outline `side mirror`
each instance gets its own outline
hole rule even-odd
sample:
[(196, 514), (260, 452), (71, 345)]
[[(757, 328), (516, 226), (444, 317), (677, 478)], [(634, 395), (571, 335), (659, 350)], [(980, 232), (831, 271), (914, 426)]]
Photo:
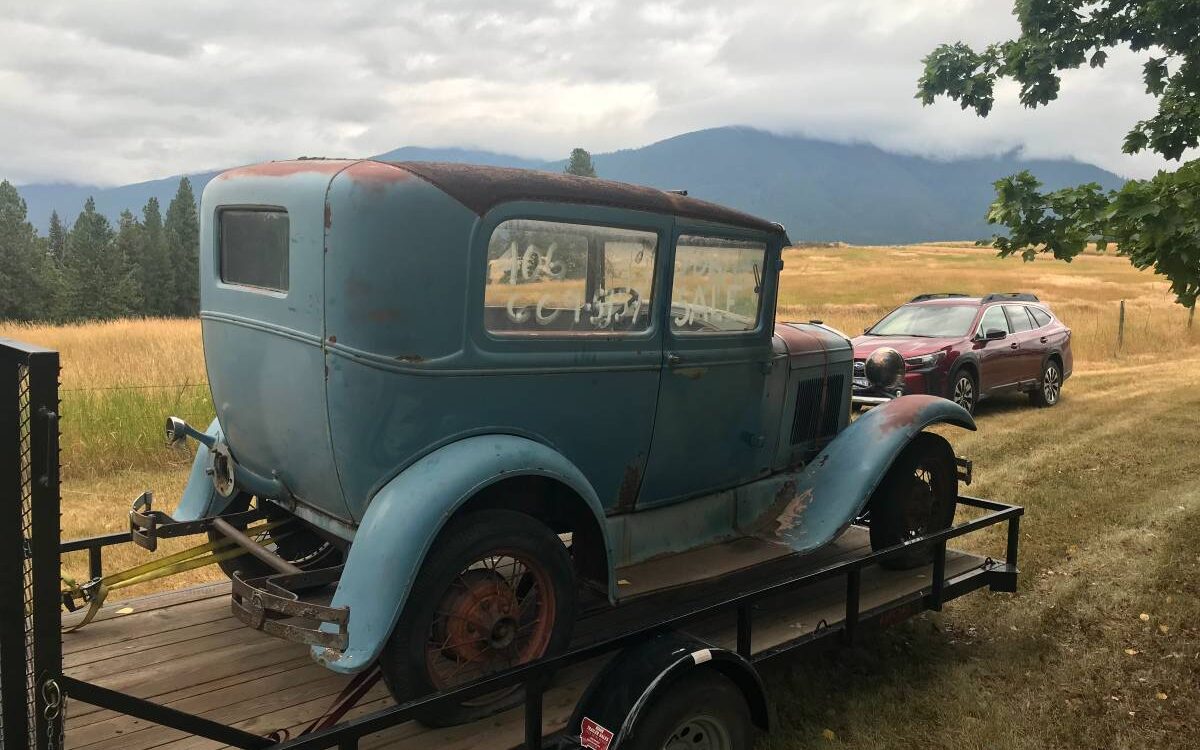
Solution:
[(993, 328), (987, 330), (985, 333), (985, 339), (989, 341), (1006, 339), (1007, 335), (1007, 330)]

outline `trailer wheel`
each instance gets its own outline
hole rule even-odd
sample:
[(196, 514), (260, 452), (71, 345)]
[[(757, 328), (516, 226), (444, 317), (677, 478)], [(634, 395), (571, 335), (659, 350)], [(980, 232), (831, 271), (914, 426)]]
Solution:
[[(436, 540), (417, 577), (400, 618), (389, 639), (380, 660), (385, 681), (398, 703), (450, 688), (541, 658), (566, 651), (574, 624), (575, 586), (573, 569), (566, 547), (552, 530), (529, 515), (507, 510), (487, 510), (469, 513), (451, 522)], [(429, 726), (448, 726), (477, 720), (520, 703), (524, 691), (515, 687), (424, 714), (418, 718)]]
[[(343, 552), (334, 545), (298, 521), (292, 521), (274, 529), (252, 537), (287, 561), (305, 570), (313, 570), (340, 564), (343, 560)], [(234, 572), (240, 571), (243, 578), (248, 579), (270, 575), (278, 572), (250, 554), (242, 554), (216, 563), (227, 576), (232, 578)], [(249, 495), (242, 494), (232, 500), (228, 508), (229, 513), (243, 512), (249, 509), (251, 499)], [(287, 512), (268, 502), (267, 514), (268, 520), (281, 521), (289, 518)], [(225, 538), (218, 530), (209, 530), (208, 535), (210, 541), (219, 541)]]
[[(873, 551), (878, 551), (922, 535), (947, 528), (953, 523), (958, 491), (957, 468), (952, 448), (946, 439), (936, 434), (921, 432), (909, 443), (894, 462), (868, 503), (870, 511), (870, 538)], [(905, 551), (882, 562), (883, 567), (891, 569), (908, 569), (927, 564), (932, 560), (934, 551), (932, 545)]]
[(750, 750), (754, 741), (754, 728), (749, 709), (741, 690), (732, 682), (712, 669), (699, 669), (676, 678), (641, 710), (631, 735), (621, 746), (630, 750)]

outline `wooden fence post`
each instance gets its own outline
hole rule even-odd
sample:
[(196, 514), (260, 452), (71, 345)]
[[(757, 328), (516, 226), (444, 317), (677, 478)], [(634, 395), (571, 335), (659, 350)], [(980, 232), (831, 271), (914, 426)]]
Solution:
[(1120, 300), (1119, 321), (1118, 334), (1117, 351), (1119, 355), (1123, 347), (1126, 311), (1125, 304), (1125, 300)]

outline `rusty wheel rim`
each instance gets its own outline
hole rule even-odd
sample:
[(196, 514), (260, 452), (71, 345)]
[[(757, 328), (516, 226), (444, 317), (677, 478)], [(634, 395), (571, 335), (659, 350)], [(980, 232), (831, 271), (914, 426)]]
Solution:
[[(544, 655), (549, 647), (555, 627), (555, 596), (548, 570), (524, 553), (513, 550), (498, 550), (471, 563), (458, 572), (439, 602), (424, 645), (426, 667), (433, 687), (442, 690), (462, 685), (494, 673), (532, 661)], [(482, 696), (463, 705), (488, 704), (520, 688), (515, 688)]]
[(936, 489), (933, 470), (922, 464), (915, 468), (907, 495), (903, 504), (904, 511), (905, 539), (916, 538), (929, 530), (932, 524), (932, 519), (938, 515), (940, 504)]

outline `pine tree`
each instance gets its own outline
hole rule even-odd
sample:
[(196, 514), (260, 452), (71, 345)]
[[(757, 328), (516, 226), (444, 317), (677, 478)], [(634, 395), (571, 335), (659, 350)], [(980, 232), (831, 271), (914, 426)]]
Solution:
[(168, 207), (164, 227), (173, 280), (171, 313), (187, 317), (197, 315), (199, 310), (199, 274), (198, 265), (199, 243), (199, 222), (195, 198), (189, 180), (185, 177), (180, 180), (178, 191)]
[(143, 208), (142, 237), (138, 283), (140, 288), (142, 303), (142, 310), (146, 315), (159, 316), (168, 316), (174, 314), (173, 276), (165, 232), (157, 198), (151, 197)]
[(571, 151), (568, 163), (564, 170), (565, 174), (587, 177), (595, 177), (597, 176), (591, 156), (589, 152), (582, 148), (576, 148)]
[(114, 248), (114, 233), (108, 219), (96, 211), (94, 201), (90, 196), (66, 239), (66, 262), (64, 270), (67, 301), (66, 308), (68, 316), (74, 318), (113, 318), (127, 313), (130, 309), (129, 302), (134, 295), (134, 289), (124, 259)]
[(143, 227), (138, 222), (130, 210), (126, 209), (121, 212), (114, 244), (111, 262), (122, 269), (124, 275), (119, 284), (128, 291), (124, 294), (125, 312), (145, 314), (141, 283), (144, 237)]
[(0, 183), (0, 319), (31, 320), (45, 319), (53, 313), (57, 283), (55, 268), (44, 251), (44, 244), (27, 218), (27, 207), (16, 188), (6, 180)]
[(56, 211), (52, 211), (47, 239), (49, 251), (59, 266), (63, 265), (65, 249), (66, 232)]

